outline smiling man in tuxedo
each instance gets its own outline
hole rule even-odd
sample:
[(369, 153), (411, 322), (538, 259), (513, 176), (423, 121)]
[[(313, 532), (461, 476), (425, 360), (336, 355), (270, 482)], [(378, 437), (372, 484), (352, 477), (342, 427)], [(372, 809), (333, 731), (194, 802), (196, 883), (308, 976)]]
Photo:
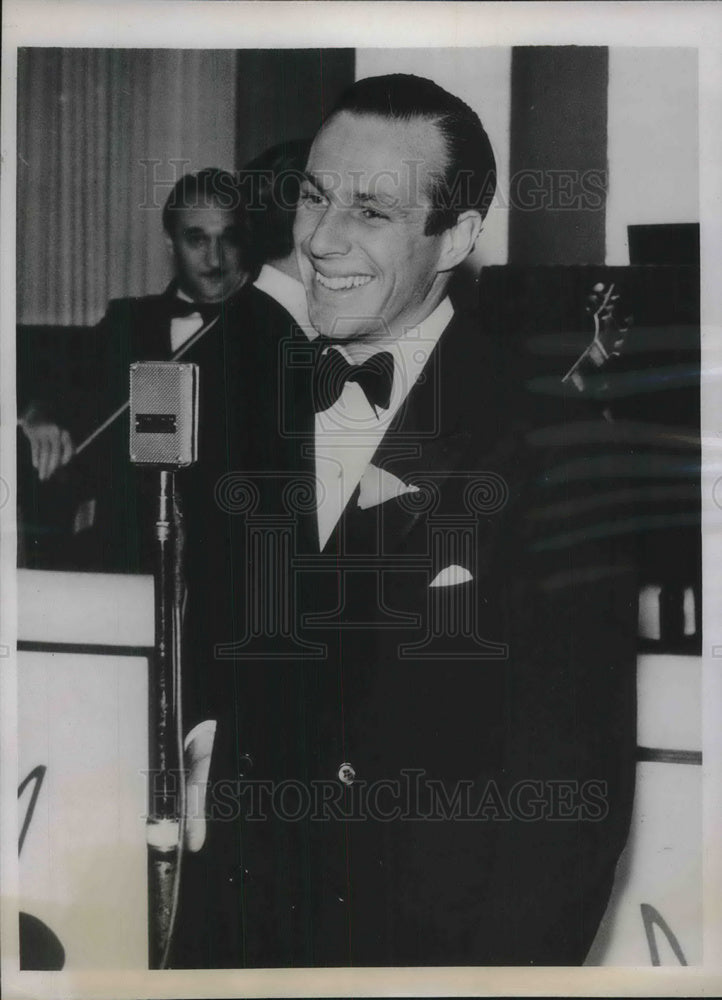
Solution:
[[(595, 523), (584, 472), (574, 468), (562, 432), (540, 448), (506, 407), (507, 393), (496, 369), (501, 346), (488, 342), (478, 317), (455, 313), (445, 293), (451, 274), (473, 249), (495, 190), (494, 153), (477, 115), (461, 101), (427, 79), (395, 75), (356, 82), (324, 123), (311, 148), (295, 223), (296, 250), (314, 331), (297, 329), (280, 344), (276, 427), (266, 443), (266, 466), (254, 475), (229, 472), (215, 493), (229, 533), (227, 578), (206, 638), (215, 642), (215, 662), (198, 688), (216, 688), (218, 736), (209, 794), (208, 840), (187, 871), (196, 930), (180, 945), (177, 963), (218, 966), (266, 966), (578, 964), (584, 960), (604, 911), (628, 827), (633, 795), (636, 601), (633, 567), (624, 548)], [(274, 512), (266, 506), (270, 493), (284, 500)], [(246, 566), (244, 605), (237, 585)]]

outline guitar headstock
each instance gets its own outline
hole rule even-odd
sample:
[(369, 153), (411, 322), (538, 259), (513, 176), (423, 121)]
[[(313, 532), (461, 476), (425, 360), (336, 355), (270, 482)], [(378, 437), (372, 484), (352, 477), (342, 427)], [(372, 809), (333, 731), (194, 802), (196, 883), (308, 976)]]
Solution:
[[(563, 383), (570, 382), (582, 393), (589, 388), (589, 375), (599, 376), (611, 359), (620, 356), (632, 321), (632, 317), (619, 318), (620, 295), (616, 292), (614, 282), (607, 285), (600, 282), (595, 285), (587, 299), (586, 312), (593, 319), (594, 329), (592, 341), (562, 379)], [(599, 378), (594, 379), (599, 384)]]

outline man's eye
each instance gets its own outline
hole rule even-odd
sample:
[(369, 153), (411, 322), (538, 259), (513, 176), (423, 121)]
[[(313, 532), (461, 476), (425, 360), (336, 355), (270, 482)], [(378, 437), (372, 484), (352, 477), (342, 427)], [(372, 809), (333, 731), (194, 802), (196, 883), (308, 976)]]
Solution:
[(369, 208), (363, 208), (362, 211), (362, 216), (367, 219), (372, 220), (388, 220), (389, 216), (383, 213), (373, 209)]
[(326, 204), (326, 199), (318, 192), (311, 189), (301, 190), (298, 203), (311, 207), (319, 207)]

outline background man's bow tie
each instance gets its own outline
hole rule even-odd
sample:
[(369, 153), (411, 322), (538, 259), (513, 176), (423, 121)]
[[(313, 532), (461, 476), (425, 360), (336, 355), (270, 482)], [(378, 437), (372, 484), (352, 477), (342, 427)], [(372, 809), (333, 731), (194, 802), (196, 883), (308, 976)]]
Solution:
[(361, 364), (355, 365), (348, 363), (338, 350), (329, 345), (327, 341), (320, 341), (314, 376), (313, 389), (314, 407), (317, 413), (326, 410), (338, 400), (347, 381), (353, 381), (360, 385), (372, 406), (387, 409), (390, 401), (393, 382), (394, 362), (392, 354), (386, 351), (376, 353)]
[(196, 303), (176, 296), (169, 299), (168, 309), (171, 319), (176, 318), (186, 317), (196, 313), (200, 313), (203, 323), (206, 324), (220, 315), (221, 311), (226, 302), (202, 303)]

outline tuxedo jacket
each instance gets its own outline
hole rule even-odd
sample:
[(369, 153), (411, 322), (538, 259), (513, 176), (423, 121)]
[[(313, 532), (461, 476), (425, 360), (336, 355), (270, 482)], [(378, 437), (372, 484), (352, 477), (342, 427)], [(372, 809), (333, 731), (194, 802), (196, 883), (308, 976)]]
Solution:
[(319, 551), (315, 506), (312, 347), (280, 307), (256, 290), (248, 299), (244, 339), (262, 343), (251, 385), (242, 351), (228, 354), (223, 411), (207, 415), (226, 437), (208, 463), (187, 511), (188, 642), (187, 725), (208, 717), (218, 721), (209, 792), (207, 841), (198, 855), (187, 857), (175, 964), (194, 967), (396, 965), (581, 964), (604, 911), (629, 824), (634, 784), (636, 587), (633, 552), (604, 505), (615, 484), (605, 482), (606, 457), (616, 448), (611, 429), (591, 414), (565, 412), (541, 428), (509, 411), (510, 389), (497, 378), (500, 346), (483, 337), (478, 319), (455, 315), (372, 459), (379, 501), (361, 507), (357, 488), (324, 551)]

